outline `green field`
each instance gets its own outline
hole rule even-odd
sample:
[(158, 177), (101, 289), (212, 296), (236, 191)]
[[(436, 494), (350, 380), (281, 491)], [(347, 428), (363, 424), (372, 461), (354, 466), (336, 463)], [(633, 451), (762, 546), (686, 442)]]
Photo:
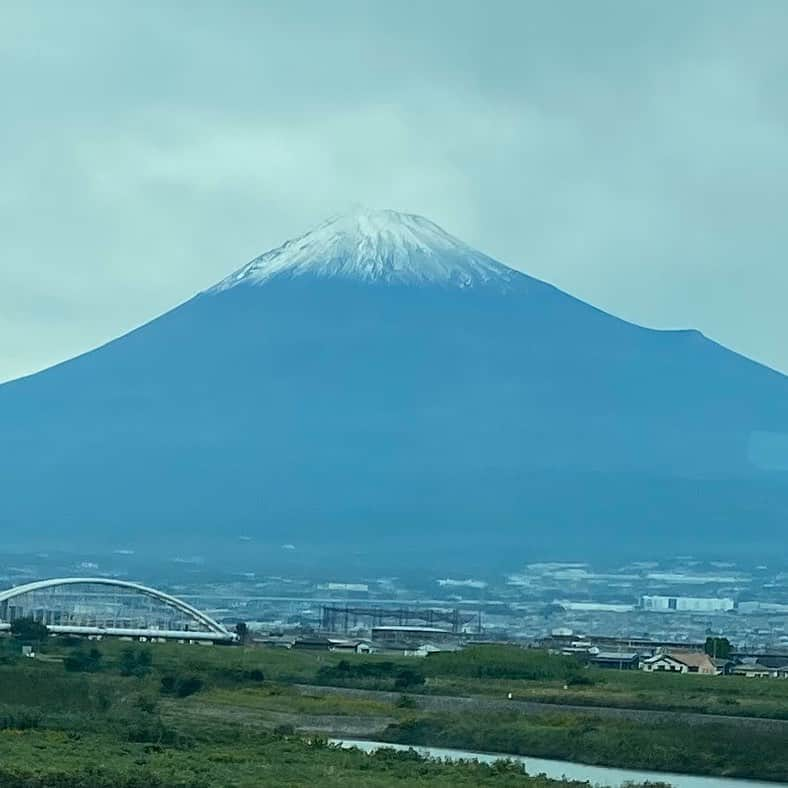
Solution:
[(425, 665), (430, 691), (446, 694), (479, 694), (501, 697), (511, 691), (515, 698), (539, 702), (677, 711), (740, 716), (751, 716), (775, 719), (788, 719), (788, 681), (760, 681), (743, 677), (648, 673), (636, 670), (615, 670), (596, 668), (579, 668), (572, 658), (552, 657), (543, 653), (491, 646), (468, 650), (459, 654), (440, 654), (429, 658)]
[[(551, 656), (539, 651), (497, 646), (483, 646), (455, 653), (436, 654), (425, 659), (382, 656), (349, 656), (326, 652), (271, 649), (213, 647), (185, 647), (173, 644), (155, 645), (157, 670), (193, 670), (208, 678), (213, 686), (233, 686), (251, 671), (259, 670), (268, 681), (354, 687), (415, 693), (473, 696), (504, 697), (511, 691), (516, 699), (558, 704), (680, 711), (788, 720), (788, 681), (692, 675), (651, 674), (640, 671), (621, 671), (582, 667), (575, 659)], [(424, 683), (397, 685), (398, 668), (422, 675)], [(392, 671), (363, 674), (364, 665), (392, 664)], [(101, 646), (110, 659), (124, 647), (118, 642), (107, 642)], [(335, 668), (341, 663), (348, 663), (352, 670), (344, 672)]]
[[(587, 670), (573, 660), (512, 648), (485, 648), (421, 659), (339, 655), (322, 652), (233, 647), (48, 640), (37, 659), (21, 658), (17, 641), (0, 640), (0, 786), (159, 786), (347, 785), (552, 785), (525, 777), (519, 767), (437, 764), (390, 752), (371, 756), (327, 746), (326, 737), (337, 735), (556, 758), (605, 765), (780, 780), (788, 779), (788, 726), (777, 723), (755, 726), (732, 720), (698, 726), (676, 720), (661, 722), (614, 719), (552, 707), (538, 713), (491, 712), (482, 707), (465, 712), (424, 710), (423, 702), (446, 694), (500, 698), (510, 691), (518, 698), (566, 702), (785, 717), (788, 682), (690, 676), (665, 676)], [(328, 694), (316, 685), (372, 689), (373, 693)]]

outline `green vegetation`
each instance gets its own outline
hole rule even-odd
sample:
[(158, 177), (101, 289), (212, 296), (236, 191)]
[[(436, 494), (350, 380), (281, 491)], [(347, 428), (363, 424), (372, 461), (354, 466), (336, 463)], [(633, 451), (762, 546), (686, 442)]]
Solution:
[(138, 678), (142, 678), (150, 673), (152, 668), (152, 654), (150, 649), (142, 649), (131, 647), (126, 647), (121, 653), (119, 661), (120, 673), (124, 676), (133, 676)]
[(717, 659), (729, 660), (732, 650), (731, 642), (725, 637), (716, 637), (710, 636), (706, 638), (704, 650), (707, 655)]
[(788, 681), (755, 682), (745, 677), (665, 674), (654, 674), (636, 670), (616, 670), (587, 667), (574, 658), (550, 655), (543, 651), (503, 646), (482, 646), (458, 652), (432, 655), (423, 662), (427, 680), (424, 690), (434, 694), (506, 697), (510, 691), (516, 700), (554, 704), (673, 711), (780, 719), (788, 719)]
[(420, 666), (406, 665), (396, 662), (371, 660), (351, 662), (344, 659), (336, 664), (322, 666), (316, 673), (316, 683), (334, 686), (347, 686), (383, 690), (398, 690), (413, 689), (425, 685), (426, 678)]
[(591, 685), (595, 682), (585, 674), (582, 664), (576, 659), (572, 657), (553, 655), (541, 650), (516, 648), (500, 645), (491, 645), (465, 649), (461, 651), (438, 653), (430, 657), (426, 662), (426, 669), (431, 676), (440, 677), (458, 677), (475, 679), (509, 679), (533, 681), (558, 681), (572, 685)]
[[(38, 659), (23, 659), (12, 638), (0, 639), (0, 786), (59, 787), (214, 786), (303, 785), (500, 785), (549, 786), (557, 783), (527, 780), (517, 767), (426, 763), (409, 753), (368, 755), (328, 747), (325, 737), (333, 735), (557, 758), (606, 765), (781, 780), (788, 778), (788, 729), (780, 724), (742, 725), (735, 721), (691, 726), (686, 722), (655, 723), (553, 709), (525, 714), (507, 708), (497, 712), (472, 699), (459, 706), (444, 706), (440, 694), (460, 687), (466, 695), (489, 695), (502, 704), (509, 690), (519, 697), (592, 698), (620, 697), (622, 704), (643, 702), (642, 695), (684, 708), (690, 702), (710, 710), (725, 693), (743, 707), (786, 708), (786, 682), (689, 676), (665, 676), (589, 670), (571, 658), (556, 658), (539, 651), (502, 647), (482, 647), (420, 659), (351, 655), (238, 647), (212, 647), (50, 639)], [(430, 712), (423, 707), (428, 701), (440, 709)], [(359, 693), (355, 688), (387, 691)]]
[(107, 736), (72, 736), (58, 731), (0, 732), (0, 747), (4, 756), (0, 765), (0, 784), (5, 788), (225, 788), (258, 788), (262, 786), (318, 785), (322, 788), (378, 788), (415, 785), (443, 788), (482, 786), (530, 788), (588, 787), (588, 783), (572, 783), (524, 776), (520, 765), (504, 762), (489, 766), (472, 763), (451, 764), (425, 761), (411, 752), (381, 751), (372, 755), (330, 746), (322, 739), (304, 739), (272, 734), (247, 736), (242, 733), (217, 743), (200, 742), (184, 748), (140, 743), (129, 744)]
[(26, 643), (39, 643), (47, 638), (49, 634), (47, 627), (31, 618), (19, 618), (11, 623), (10, 630), (12, 636)]
[(202, 689), (204, 685), (203, 680), (197, 675), (180, 676), (168, 674), (161, 678), (160, 692), (163, 694), (170, 694), (175, 695), (180, 698), (184, 698), (194, 694)]
[(96, 647), (88, 649), (80, 648), (69, 654), (64, 659), (64, 665), (67, 670), (73, 672), (98, 672), (102, 667), (102, 653)]
[(557, 712), (543, 715), (525, 715), (508, 713), (465, 715), (453, 714), (421, 715), (390, 726), (383, 735), (384, 740), (405, 744), (418, 744), (427, 741), (436, 746), (527, 755), (628, 768), (716, 775), (730, 777), (754, 777), (767, 780), (785, 780), (788, 773), (788, 737), (785, 731), (753, 731), (728, 725), (710, 725), (694, 726), (679, 722), (643, 724), (617, 719), (601, 719), (590, 716)]

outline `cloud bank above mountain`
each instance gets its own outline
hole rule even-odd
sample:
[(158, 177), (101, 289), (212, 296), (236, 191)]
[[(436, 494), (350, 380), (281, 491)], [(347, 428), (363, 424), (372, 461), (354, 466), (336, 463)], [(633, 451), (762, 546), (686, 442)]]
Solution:
[(561, 7), (551, 4), (436, 2), (409, 14), (390, 4), (369, 2), (232, 4), (103, 4), (37, 3), (5, 8), (0, 33), (0, 88), (8, 121), (0, 129), (3, 182), (0, 203), (0, 380), (27, 373), (106, 341), (218, 281), (244, 261), (357, 202), (421, 213), (488, 254), (625, 318), (656, 327), (694, 327), (730, 347), (786, 371), (788, 265), (783, 260), (788, 234), (782, 215), (788, 194), (788, 106), (783, 98), (788, 56), (781, 39), (788, 17), (785, 3), (698, 2), (689, 7), (617, 2)]

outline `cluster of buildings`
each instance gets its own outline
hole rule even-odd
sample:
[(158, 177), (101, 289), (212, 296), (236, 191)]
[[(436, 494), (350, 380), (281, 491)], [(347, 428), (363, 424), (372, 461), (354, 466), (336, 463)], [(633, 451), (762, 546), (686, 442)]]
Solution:
[(255, 642), (262, 645), (300, 650), (304, 649), (363, 654), (380, 653), (410, 656), (426, 656), (430, 654), (445, 651), (456, 651), (464, 645), (460, 635), (448, 629), (435, 627), (411, 625), (402, 626), (386, 625), (372, 627), (368, 637), (362, 637), (329, 633), (306, 634), (272, 635), (256, 637)]
[(665, 642), (639, 638), (588, 637), (576, 635), (569, 631), (558, 630), (542, 641), (541, 645), (557, 653), (577, 656), (593, 666), (622, 670), (640, 670), (656, 673), (695, 673), (703, 675), (732, 675), (763, 678), (788, 678), (788, 649), (783, 653), (752, 653), (734, 650), (725, 658), (706, 653), (705, 643)]

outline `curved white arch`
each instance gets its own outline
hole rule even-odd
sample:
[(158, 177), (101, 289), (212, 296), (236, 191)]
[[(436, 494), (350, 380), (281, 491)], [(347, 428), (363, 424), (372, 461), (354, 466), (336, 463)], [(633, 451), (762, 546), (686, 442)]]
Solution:
[(171, 607), (176, 609), (202, 624), (212, 632), (220, 636), (224, 639), (234, 639), (234, 635), (212, 618), (198, 609), (175, 597), (155, 589), (137, 583), (109, 578), (81, 577), (60, 578), (31, 582), (0, 592), (0, 603), (17, 597), (30, 592), (56, 587), (70, 585), (102, 585), (127, 589), (156, 599)]

